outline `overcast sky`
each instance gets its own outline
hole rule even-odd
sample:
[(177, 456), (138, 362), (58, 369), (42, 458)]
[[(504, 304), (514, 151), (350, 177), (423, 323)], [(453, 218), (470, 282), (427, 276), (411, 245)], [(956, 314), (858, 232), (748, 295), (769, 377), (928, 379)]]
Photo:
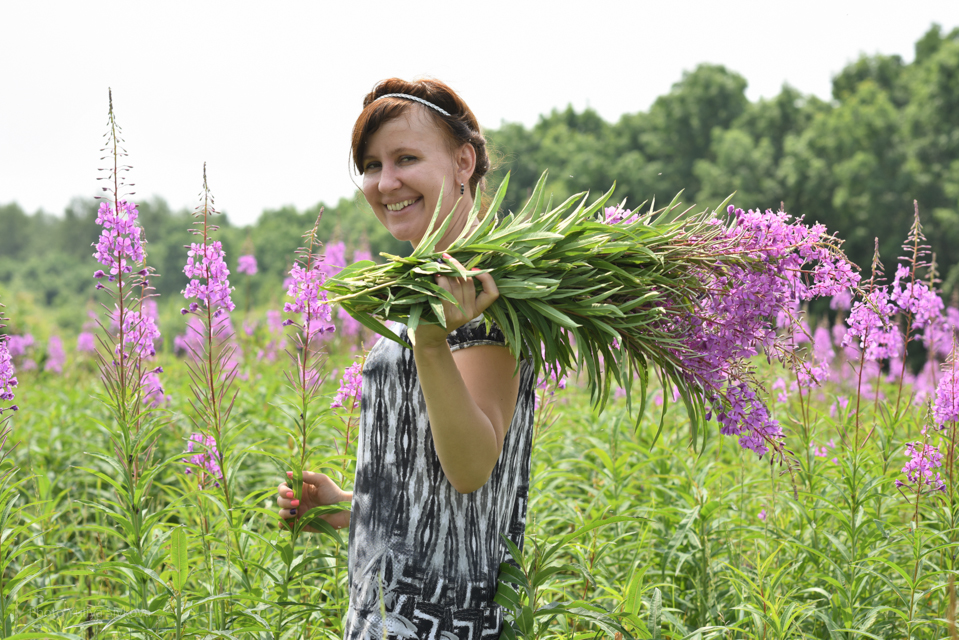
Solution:
[(785, 82), (808, 94), (829, 98), (831, 77), (861, 54), (897, 54), (911, 62), (916, 41), (936, 21), (947, 31), (959, 24), (959, 1), (809, 0), (798, 2), (595, 0), (588, 2), (454, 1), (266, 2), (173, 2), (0, 1), (0, 205), (17, 201), (25, 210), (61, 213), (74, 196), (94, 196), (107, 110), (107, 87), (112, 87), (116, 114), (124, 133), (138, 199), (160, 195), (175, 208), (194, 206), (202, 183), (202, 164), (207, 161), (209, 182), (219, 208), (238, 224), (253, 222), (264, 209), (290, 204), (302, 208), (352, 195), (355, 188), (348, 160), (350, 131), (365, 95), (380, 78), (430, 75), (451, 84), (471, 106), (484, 127), (497, 128), (504, 120), (531, 124), (554, 108), (593, 108), (611, 122), (624, 113), (645, 110), (688, 70), (703, 62), (723, 64), (747, 78), (749, 99), (775, 96)]

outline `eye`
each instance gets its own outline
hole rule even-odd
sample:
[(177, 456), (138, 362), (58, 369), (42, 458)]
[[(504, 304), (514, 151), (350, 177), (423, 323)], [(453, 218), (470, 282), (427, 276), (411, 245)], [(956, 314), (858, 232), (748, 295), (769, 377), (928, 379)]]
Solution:
[(364, 173), (376, 170), (380, 167), (380, 163), (377, 161), (368, 161), (364, 166)]
[(417, 157), (412, 155), (404, 155), (399, 158), (399, 162), (402, 163), (408, 163), (417, 160)]

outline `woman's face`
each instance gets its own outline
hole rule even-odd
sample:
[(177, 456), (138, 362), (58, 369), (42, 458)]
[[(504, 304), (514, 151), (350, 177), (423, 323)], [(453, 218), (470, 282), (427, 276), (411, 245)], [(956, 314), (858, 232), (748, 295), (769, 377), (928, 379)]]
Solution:
[[(459, 195), (460, 182), (467, 182), (475, 164), (475, 153), (468, 143), (451, 155), (444, 135), (423, 111), (425, 107), (415, 106), (402, 116), (386, 122), (369, 138), (362, 163), (364, 195), (379, 220), (395, 238), (417, 245), (427, 232), (441, 189), (445, 188), (437, 227), (449, 215)], [(454, 238), (465, 222), (466, 216), (473, 204), (467, 189), (457, 210), (446, 237)], [(438, 245), (439, 250), (445, 248), (442, 241)]]

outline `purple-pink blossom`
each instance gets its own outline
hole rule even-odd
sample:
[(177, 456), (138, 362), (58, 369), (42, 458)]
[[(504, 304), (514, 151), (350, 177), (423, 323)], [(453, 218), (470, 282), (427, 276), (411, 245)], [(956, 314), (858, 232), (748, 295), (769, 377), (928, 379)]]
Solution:
[(333, 277), (346, 265), (345, 252), (345, 243), (341, 241), (329, 243), (325, 247), (325, 253), (322, 262), (322, 268), (327, 277)]
[[(326, 277), (321, 262), (308, 270), (298, 264), (294, 264), (290, 272), (291, 281), (287, 293), (294, 300), (284, 304), (284, 312), (300, 314), (302, 318), (302, 325), (308, 340), (315, 335), (335, 331), (332, 322), (332, 309), (326, 302), (327, 296), (325, 291), (320, 291)], [(294, 324), (291, 319), (287, 324)]]
[(830, 308), (834, 310), (847, 311), (851, 308), (853, 297), (852, 293), (849, 289), (845, 289), (832, 296), (830, 303)]
[(79, 334), (77, 338), (77, 351), (82, 352), (96, 352), (96, 343), (94, 333), (84, 331)]
[[(836, 448), (834, 439), (830, 439), (823, 447), (817, 447), (814, 442), (811, 445), (815, 457), (825, 458), (829, 457), (831, 451)], [(835, 464), (838, 464), (838, 458), (833, 457), (831, 461)]]
[(252, 276), (257, 274), (258, 270), (255, 256), (251, 254), (241, 255), (238, 259), (237, 272)]
[(639, 218), (639, 214), (633, 214), (631, 210), (624, 209), (618, 206), (613, 206), (604, 208), (604, 221), (608, 224), (617, 224), (621, 223), (626, 224), (630, 224), (634, 222)]
[[(186, 264), (183, 271), (191, 279), (183, 293), (186, 300), (195, 299), (204, 304), (218, 316), (224, 311), (231, 311), (236, 308), (230, 296), (232, 289), (228, 279), (230, 272), (224, 260), (225, 254), (220, 241), (214, 241), (209, 244), (199, 243), (191, 243)], [(189, 308), (182, 310), (182, 313), (197, 312), (201, 306), (196, 302), (191, 302)]]
[[(185, 333), (174, 337), (173, 348), (176, 355), (188, 355), (195, 360), (204, 357), (206, 342), (206, 325), (203, 319), (197, 316), (192, 316), (187, 320)], [(235, 369), (239, 364), (242, 353), (239, 346), (235, 340), (234, 330), (230, 316), (225, 313), (219, 316), (214, 317), (211, 330), (214, 344), (229, 350), (225, 364), (227, 370)]]
[[(4, 335), (0, 335), (0, 400), (7, 401), (13, 400), (15, 396), (13, 389), (18, 386), (18, 382), (12, 357), (9, 351), (8, 346), (9, 336)], [(0, 406), (0, 415), (4, 411), (8, 409)], [(16, 410), (15, 406), (10, 409)]]
[(57, 335), (53, 335), (48, 339), (47, 354), (47, 358), (44, 364), (44, 371), (51, 371), (57, 373), (62, 373), (66, 359), (66, 355), (63, 346), (61, 338)]
[(266, 324), (268, 333), (270, 338), (264, 348), (259, 350), (256, 355), (257, 360), (266, 360), (270, 362), (274, 361), (279, 351), (284, 350), (287, 346), (287, 342), (284, 330), (283, 323), (282, 312), (270, 309), (266, 313)]
[(896, 486), (900, 488), (907, 486), (911, 486), (917, 491), (921, 493), (928, 491), (945, 491), (945, 485), (942, 481), (939, 473), (933, 470), (942, 467), (942, 455), (938, 447), (920, 442), (914, 443), (907, 443), (905, 453), (911, 457), (901, 471), (906, 477), (906, 482), (896, 479)]
[(142, 395), (142, 402), (152, 407), (156, 407), (168, 401), (170, 396), (166, 395), (163, 387), (157, 374), (163, 371), (159, 368), (148, 372), (144, 376), (141, 389)]
[[(150, 316), (146, 310), (142, 312), (131, 310), (127, 310), (124, 316), (123, 337), (124, 344), (132, 345), (133, 353), (140, 358), (153, 357), (156, 353), (154, 341), (160, 338), (160, 333), (154, 318)], [(120, 352), (121, 347), (119, 344), (116, 348)]]
[(895, 276), (890, 297), (899, 307), (902, 311), (911, 314), (913, 328), (920, 329), (941, 317), (945, 306), (940, 296), (929, 288), (925, 283), (908, 281), (911, 277), (911, 270), (905, 265), (899, 263)]
[(933, 408), (934, 424), (940, 429), (944, 428), (947, 423), (959, 421), (959, 375), (957, 375), (957, 363), (953, 363), (947, 369), (937, 385)]
[(904, 341), (899, 325), (892, 320), (898, 310), (890, 300), (886, 287), (879, 287), (862, 300), (858, 301), (854, 304), (847, 320), (849, 328), (843, 339), (843, 345), (851, 345), (855, 338), (859, 338), (858, 346), (865, 351), (865, 358), (872, 361), (886, 360), (897, 356), (902, 352)]
[(109, 269), (109, 275), (100, 270), (93, 275), (98, 278), (107, 277), (112, 281), (119, 273), (131, 273), (134, 265), (144, 261), (141, 236), (141, 229), (136, 224), (138, 212), (134, 203), (121, 200), (118, 204), (119, 211), (115, 211), (109, 202), (101, 202), (96, 220), (103, 228), (99, 239), (95, 246), (97, 251), (93, 255), (98, 261)]
[(362, 388), (362, 362), (356, 362), (346, 369), (340, 383), (339, 389), (331, 404), (331, 408), (344, 408), (344, 404), (352, 400), (351, 410), (360, 407)]
[(7, 346), (10, 356), (14, 358), (23, 357), (26, 353), (27, 349), (33, 346), (35, 341), (31, 334), (26, 334), (22, 335), (11, 335), (7, 336)]
[[(199, 467), (201, 486), (204, 479), (204, 475), (208, 474), (217, 480), (222, 479), (223, 475), (219, 462), (220, 458), (215, 439), (209, 435), (205, 437), (198, 433), (192, 433), (187, 446), (187, 453), (194, 453), (194, 443), (199, 443), (203, 448), (201, 452), (182, 460), (182, 462), (189, 465), (186, 470), (186, 474), (192, 474), (192, 466)], [(215, 482), (215, 486), (220, 487), (219, 482)]]
[[(729, 207), (730, 223), (722, 229), (719, 252), (734, 256), (746, 255), (760, 259), (749, 264), (725, 263), (722, 270), (703, 269), (701, 277), (707, 292), (690, 313), (669, 314), (662, 329), (681, 338), (684, 347), (675, 352), (683, 361), (683, 374), (693, 386), (703, 389), (724, 434), (740, 436), (740, 445), (762, 455), (782, 439), (782, 431), (748, 379), (748, 359), (762, 351), (782, 358), (791, 351), (792, 344), (780, 344), (774, 323), (783, 322), (791, 328), (786, 335), (795, 334), (799, 303), (820, 296), (835, 296), (857, 285), (860, 277), (845, 258), (835, 252), (822, 224), (808, 226), (783, 212), (744, 211)], [(803, 381), (814, 383), (822, 374), (803, 370)], [(625, 219), (629, 212), (608, 212), (607, 220)]]

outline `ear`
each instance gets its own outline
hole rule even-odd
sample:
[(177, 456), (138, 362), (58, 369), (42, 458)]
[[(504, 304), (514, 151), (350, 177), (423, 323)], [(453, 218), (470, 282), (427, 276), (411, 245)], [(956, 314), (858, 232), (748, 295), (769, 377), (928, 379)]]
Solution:
[(468, 143), (464, 143), (456, 152), (453, 157), (456, 171), (456, 176), (457, 188), (459, 183), (468, 183), (475, 170), (476, 160), (476, 151), (472, 144)]

